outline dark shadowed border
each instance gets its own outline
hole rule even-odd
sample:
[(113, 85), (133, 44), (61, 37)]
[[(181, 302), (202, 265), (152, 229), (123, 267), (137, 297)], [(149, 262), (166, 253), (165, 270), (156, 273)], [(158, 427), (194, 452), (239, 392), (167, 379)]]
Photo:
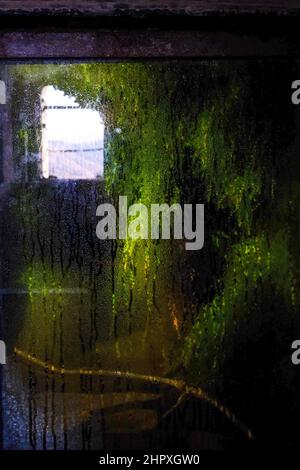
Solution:
[(213, 15), (197, 17), (181, 16), (148, 16), (141, 18), (127, 16), (113, 17), (58, 15), (4, 15), (0, 13), (0, 60), (30, 61), (35, 60), (91, 60), (165, 58), (246, 57), (298, 57), (300, 52), (300, 17), (298, 13), (276, 15), (272, 13)]

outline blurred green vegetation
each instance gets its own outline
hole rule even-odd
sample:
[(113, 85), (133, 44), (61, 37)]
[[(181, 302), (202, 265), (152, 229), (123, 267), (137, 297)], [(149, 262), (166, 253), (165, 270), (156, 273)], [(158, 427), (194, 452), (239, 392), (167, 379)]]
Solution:
[[(299, 223), (300, 169), (297, 147), (294, 143), (296, 122), (289, 94), (296, 66), (282, 61), (188, 61), (19, 66), (11, 71), (16, 86), (26, 88), (30, 82), (30, 92), (38, 99), (42, 86), (52, 84), (74, 97), (81, 104), (101, 111), (106, 127), (105, 184), (107, 193), (117, 202), (119, 195), (126, 195), (129, 203), (205, 203), (205, 243), (202, 252), (187, 253), (181, 243), (155, 240), (119, 240), (113, 247), (112, 336), (132, 336), (136, 353), (152, 344), (161, 350), (161, 373), (180, 375), (212, 392), (230, 405), (254, 428), (271, 435), (297, 411), (296, 400), (299, 381), (290, 363), (290, 345), (300, 332)], [(23, 140), (27, 129), (19, 132)]]

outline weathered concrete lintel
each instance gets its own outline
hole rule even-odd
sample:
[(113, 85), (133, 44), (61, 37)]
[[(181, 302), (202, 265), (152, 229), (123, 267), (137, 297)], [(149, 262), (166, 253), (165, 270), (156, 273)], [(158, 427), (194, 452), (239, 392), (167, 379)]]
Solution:
[(0, 7), (0, 59), (6, 60), (97, 59), (113, 59), (222, 57), (277, 56), (298, 55), (300, 50), (300, 41), (298, 37), (300, 7), (299, 0), (254, 0), (250, 1), (210, 0), (168, 0), (164, 1), (152, 0), (138, 0), (125, 2), (90, 0), (50, 0), (38, 1), (2, 0)]
[(110, 59), (172, 58), (223, 57), (246, 57), (286, 56), (291, 53), (295, 54), (300, 50), (299, 45), (293, 41), (293, 51), (290, 50), (290, 43), (284, 39), (277, 37), (265, 40), (249, 35), (235, 35), (227, 32), (211, 33), (196, 31), (149, 31), (139, 30), (131, 31), (96, 30), (98, 31), (64, 32), (35, 32), (31, 31), (15, 32), (0, 32), (0, 59), (30, 60), (35, 59)]

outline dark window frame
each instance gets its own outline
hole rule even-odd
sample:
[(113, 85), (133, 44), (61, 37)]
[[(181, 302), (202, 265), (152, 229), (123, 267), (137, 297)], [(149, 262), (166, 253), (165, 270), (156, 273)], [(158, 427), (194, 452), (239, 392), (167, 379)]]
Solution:
[(212, 58), (291, 57), (300, 56), (299, 14), (291, 11), (283, 15), (265, 12), (259, 14), (230, 12), (222, 15), (214, 14), (199, 16), (178, 15), (162, 16), (145, 16), (140, 18), (133, 16), (81, 16), (63, 14), (5, 15), (0, 11), (0, 61), (16, 61), (20, 62), (45, 61), (121, 60), (154, 59)]
[[(264, 12), (259, 15), (231, 13), (223, 15), (214, 14), (199, 16), (149, 16), (134, 18), (129, 15), (125, 16), (103, 17), (92, 16), (88, 17), (64, 14), (59, 15), (21, 14), (0, 14), (0, 63), (18, 62), (69, 61), (81, 62), (85, 61), (157, 59), (230, 58), (234, 59), (245, 58), (299, 58), (300, 52), (299, 15), (291, 11), (280, 16), (273, 12)], [(0, 406), (0, 450), (2, 446), (2, 411)], [(1, 398), (2, 370), (0, 366), (0, 396)], [(3, 143), (0, 135), (0, 153)], [(11, 170), (7, 169), (8, 181)], [(2, 328), (0, 319), (0, 338)], [(0, 197), (2, 188), (0, 183)]]

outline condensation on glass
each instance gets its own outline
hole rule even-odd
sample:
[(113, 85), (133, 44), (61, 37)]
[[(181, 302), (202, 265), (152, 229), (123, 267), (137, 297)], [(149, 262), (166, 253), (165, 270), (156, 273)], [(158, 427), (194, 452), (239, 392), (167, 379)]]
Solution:
[[(270, 308), (268, 292), (281, 297), (276, 304), (286, 309), (288, 319), (296, 304), (297, 284), (293, 277), (291, 245), (281, 234), (276, 221), (289, 213), (290, 237), (298, 235), (292, 206), (295, 193), (288, 193), (284, 171), (275, 173), (270, 162), (291, 138), (280, 120), (281, 112), (290, 120), (290, 108), (282, 101), (272, 120), (267, 98), (288, 84), (290, 69), (275, 62), (212, 60), (178, 60), (112, 63), (0, 65), (0, 120), (1, 124), (0, 207), (1, 216), (0, 251), (0, 288), (1, 338), (6, 341), (7, 363), (2, 369), (3, 444), (5, 449), (160, 449), (179, 446), (195, 449), (218, 449), (252, 436), (250, 431), (223, 406), (202, 392), (201, 386), (222, 400), (226, 398), (244, 416), (243, 404), (232, 398), (253, 391), (243, 374), (244, 368), (235, 362), (234, 348), (251, 342), (247, 335), (261, 325), (262, 310), (272, 317), (275, 307)], [(120, 195), (128, 196), (128, 203), (206, 204), (204, 249), (188, 253), (182, 240), (97, 240), (97, 205), (107, 201), (117, 206)], [(287, 191), (282, 208), (267, 226), (277, 187)], [(279, 262), (275, 252), (280, 245), (282, 255)], [(274, 69), (278, 78), (276, 89), (273, 81)], [(286, 276), (278, 276), (279, 269), (285, 269)]]

